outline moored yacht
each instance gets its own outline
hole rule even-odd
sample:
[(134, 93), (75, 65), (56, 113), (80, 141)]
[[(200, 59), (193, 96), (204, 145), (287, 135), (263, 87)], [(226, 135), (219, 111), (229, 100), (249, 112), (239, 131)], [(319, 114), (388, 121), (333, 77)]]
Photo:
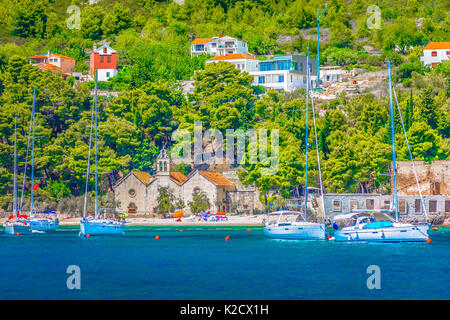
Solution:
[[(301, 240), (325, 240), (325, 224), (304, 221), (303, 217), (299, 211), (283, 210), (270, 213), (268, 220), (265, 224), (263, 231), (265, 235), (271, 238)], [(277, 217), (272, 221), (270, 218)], [(288, 219), (292, 217), (295, 219)]]
[[(80, 221), (80, 236), (112, 235), (123, 235), (125, 230), (125, 219), (107, 219), (104, 212), (102, 217), (99, 216), (98, 207), (98, 192), (97, 188), (98, 182), (97, 157), (97, 121), (98, 117), (97, 98), (97, 72), (95, 72), (95, 78), (94, 101), (91, 113), (91, 125), (89, 143), (89, 147), (87, 168), (84, 203), (83, 216)], [(94, 190), (95, 198), (95, 207), (94, 216), (86, 216), (89, 175), (90, 161), (91, 141), (92, 139), (93, 129), (94, 127), (94, 146), (95, 180)]]
[(38, 216), (32, 216), (34, 217), (29, 219), (32, 232), (36, 232), (40, 233), (47, 232), (52, 232), (56, 230), (59, 226), (59, 220), (56, 218), (54, 219), (50, 217), (44, 215), (52, 214), (56, 214), (55, 212), (51, 211), (40, 211), (35, 213)]
[(13, 194), (13, 214), (9, 218), (3, 225), (5, 233), (12, 235), (30, 234), (30, 224), (27, 216), (19, 214), (17, 206), (17, 117), (15, 117), (15, 123), (14, 146), (14, 171)]
[[(303, 216), (300, 211), (282, 210), (269, 213), (268, 219), (266, 222), (263, 230), (265, 235), (271, 238), (284, 239), (307, 240), (325, 240), (325, 223), (308, 222), (307, 217), (308, 191), (308, 149), (309, 145), (308, 140), (308, 132), (309, 96), (310, 92), (309, 87), (310, 80), (309, 79), (309, 68), (307, 68), (306, 108), (305, 151), (305, 181), (304, 188), (305, 192), (304, 205), (287, 205), (294, 207), (303, 207)], [(314, 123), (318, 170), (319, 170), (320, 189), (323, 202), (323, 189), (321, 175), (315, 120), (314, 107), (312, 103), (312, 110)], [(307, 65), (309, 65), (309, 47), (307, 47)], [(270, 220), (275, 216), (279, 217), (273, 221)], [(295, 220), (291, 220), (293, 216)]]
[[(386, 242), (406, 242), (421, 241), (431, 242), (428, 236), (428, 231), (429, 227), (428, 223), (420, 225), (415, 225), (408, 223), (399, 223), (398, 203), (396, 173), (395, 133), (394, 126), (394, 117), (392, 95), (393, 90), (391, 76), (390, 60), (388, 63), (390, 114), (390, 125), (392, 150), (393, 194), (393, 205), (391, 210), (354, 210), (354, 212), (346, 216), (335, 216), (334, 219), (337, 220), (344, 218), (351, 218), (352, 222), (340, 230), (335, 231), (335, 241), (363, 241)], [(411, 160), (413, 162), (412, 156), (401, 116), (401, 112), (399, 112), (406, 141)], [(423, 207), (425, 215), (427, 216), (417, 177), (414, 169), (416, 180), (421, 198), (421, 203)], [(374, 218), (374, 213), (379, 213), (384, 215), (386, 219), (379, 221)], [(395, 220), (388, 215), (388, 214), (395, 215)]]
[(336, 230), (334, 237), (336, 241), (359, 241), (382, 242), (422, 242), (429, 241), (428, 232), (429, 227), (427, 224), (415, 225), (408, 223), (402, 223), (393, 221), (387, 216), (388, 219), (379, 221), (374, 217), (374, 213), (392, 213), (392, 210), (372, 210), (356, 210), (349, 215), (335, 216), (334, 220), (347, 219), (351, 219), (350, 223), (340, 230)]

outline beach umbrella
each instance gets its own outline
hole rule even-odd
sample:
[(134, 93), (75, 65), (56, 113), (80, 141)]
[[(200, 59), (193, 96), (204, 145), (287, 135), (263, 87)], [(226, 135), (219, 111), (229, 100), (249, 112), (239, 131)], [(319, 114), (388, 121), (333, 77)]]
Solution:
[(180, 210), (176, 211), (174, 214), (174, 218), (181, 218), (184, 214), (184, 212)]

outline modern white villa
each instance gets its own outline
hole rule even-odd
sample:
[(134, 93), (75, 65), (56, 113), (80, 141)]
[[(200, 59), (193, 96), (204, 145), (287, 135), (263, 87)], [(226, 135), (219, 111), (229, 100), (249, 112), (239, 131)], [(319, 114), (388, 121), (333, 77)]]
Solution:
[(420, 61), (425, 65), (429, 65), (432, 67), (436, 66), (439, 63), (446, 61), (450, 59), (450, 42), (429, 42), (425, 48), (424, 47), (423, 56), (420, 57)]
[[(237, 69), (247, 72), (254, 77), (253, 84), (262, 86), (268, 89), (273, 89), (279, 91), (291, 92), (298, 88), (306, 88), (306, 73), (307, 69), (306, 62), (306, 56), (292, 55), (275, 55), (271, 60), (259, 60), (252, 56), (247, 54), (237, 53), (218, 56), (210, 59), (205, 63), (213, 63), (221, 61), (228, 62), (235, 65)], [(310, 88), (315, 88), (316, 84), (315, 67), (315, 59), (310, 57), (309, 65), (310, 71)]]
[(214, 56), (214, 57), (223, 55), (234, 54), (239, 53), (248, 54), (248, 47), (246, 42), (239, 39), (228, 36), (219, 36), (221, 37), (203, 38), (198, 38), (194, 39), (191, 43), (191, 56), (205, 54), (210, 54)]

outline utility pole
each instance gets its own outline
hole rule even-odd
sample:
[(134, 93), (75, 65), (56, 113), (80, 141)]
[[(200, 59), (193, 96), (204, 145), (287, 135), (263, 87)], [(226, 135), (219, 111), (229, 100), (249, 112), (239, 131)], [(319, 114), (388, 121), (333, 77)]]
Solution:
[(320, 40), (320, 20), (327, 8), (327, 6), (325, 3), (325, 7), (320, 15), (319, 14), (319, 9), (317, 9), (317, 48), (316, 67), (316, 89), (319, 90), (320, 88)]

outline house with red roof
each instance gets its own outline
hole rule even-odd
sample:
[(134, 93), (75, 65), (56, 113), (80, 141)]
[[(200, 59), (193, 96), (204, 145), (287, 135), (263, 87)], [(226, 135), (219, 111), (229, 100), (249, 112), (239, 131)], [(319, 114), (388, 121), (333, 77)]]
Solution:
[(90, 66), (89, 73), (92, 79), (94, 79), (94, 74), (96, 70), (98, 74), (98, 81), (106, 81), (118, 74), (117, 67), (117, 54), (115, 50), (105, 44), (98, 48), (97, 49), (96, 44), (94, 44), (93, 52), (90, 57)]
[(222, 61), (227, 62), (232, 64), (241, 71), (245, 71), (249, 72), (258, 71), (258, 61), (255, 56), (245, 53), (232, 53), (234, 54), (229, 54), (217, 56), (210, 59), (206, 61), (206, 64), (212, 63), (216, 63)]
[(442, 62), (450, 60), (450, 42), (429, 42), (424, 49), (422, 58), (421, 56), (420, 60), (424, 65), (428, 65), (433, 67)]
[(59, 54), (48, 51), (47, 53), (36, 55), (30, 57), (30, 63), (35, 66), (42, 70), (46, 70), (63, 75), (65, 77), (74, 70), (76, 61), (74, 58)]

